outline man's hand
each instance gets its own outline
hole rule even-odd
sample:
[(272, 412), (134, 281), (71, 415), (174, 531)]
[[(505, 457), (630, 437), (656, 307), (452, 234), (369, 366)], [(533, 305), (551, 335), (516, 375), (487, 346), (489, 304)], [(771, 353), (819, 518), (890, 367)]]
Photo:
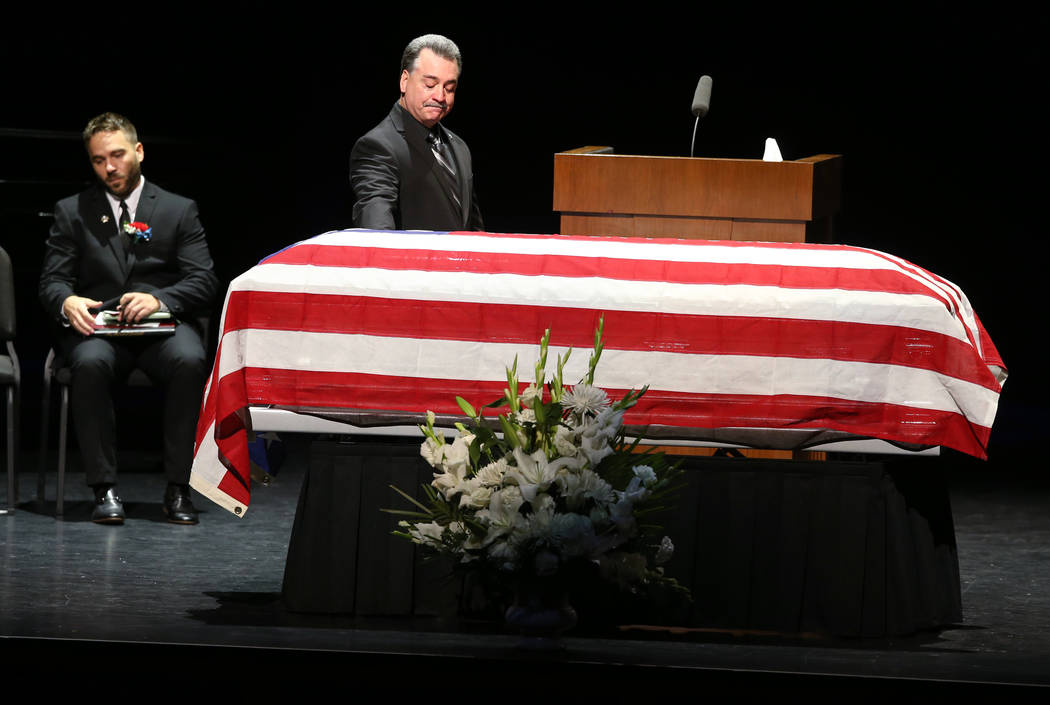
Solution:
[(94, 330), (94, 314), (88, 309), (100, 307), (103, 302), (80, 296), (72, 295), (64, 299), (62, 310), (67, 320), (82, 335), (91, 335)]
[(151, 294), (142, 292), (129, 292), (122, 295), (118, 308), (121, 321), (127, 323), (135, 323), (160, 310), (160, 301)]

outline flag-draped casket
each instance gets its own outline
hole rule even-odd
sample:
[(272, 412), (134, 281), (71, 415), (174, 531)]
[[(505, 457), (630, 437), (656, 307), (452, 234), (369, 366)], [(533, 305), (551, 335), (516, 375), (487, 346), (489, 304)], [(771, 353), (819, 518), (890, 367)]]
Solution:
[(250, 486), (246, 430), (249, 406), (266, 405), (377, 424), (418, 419), (430, 409), (440, 416), (460, 416), (457, 394), (479, 407), (503, 395), (507, 367), (517, 358), (520, 379), (527, 384), (544, 330), (551, 329), (551, 360), (571, 346), (566, 382), (582, 377), (599, 318), (604, 316), (605, 346), (595, 382), (615, 396), (647, 384), (650, 389), (624, 420), (654, 438), (745, 440), (759, 437), (784, 448), (841, 437), (869, 437), (913, 446), (947, 446), (983, 458), (1005, 373), (1004, 365), (963, 292), (952, 283), (900, 258), (870, 249), (815, 244), (348, 230), (323, 234), (272, 255), (231, 283), (225, 304), (216, 359), (202, 404), (191, 483), (197, 490), (239, 515), (248, 509)]

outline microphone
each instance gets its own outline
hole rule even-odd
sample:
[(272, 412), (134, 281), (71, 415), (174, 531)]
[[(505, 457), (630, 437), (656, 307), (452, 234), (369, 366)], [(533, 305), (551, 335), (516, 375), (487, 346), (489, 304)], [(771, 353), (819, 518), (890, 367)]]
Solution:
[(705, 75), (699, 79), (694, 95), (692, 103), (692, 114), (699, 118), (705, 116), (709, 110), (712, 87), (712, 77)]
[(713, 82), (711, 77), (707, 75), (703, 75), (699, 80), (695, 91), (692, 103), (692, 113), (696, 116), (690, 153), (690, 157), (694, 156), (696, 134), (700, 118), (705, 116), (709, 110), (712, 85)]

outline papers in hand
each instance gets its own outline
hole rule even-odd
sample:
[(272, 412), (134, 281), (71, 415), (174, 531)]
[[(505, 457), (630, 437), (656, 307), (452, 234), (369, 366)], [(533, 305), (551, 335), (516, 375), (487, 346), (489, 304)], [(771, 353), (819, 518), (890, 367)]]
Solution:
[(92, 335), (132, 335), (155, 334), (170, 334), (174, 332), (176, 321), (169, 312), (157, 312), (136, 323), (120, 322), (119, 312), (114, 310), (103, 310), (98, 313), (94, 320), (95, 329)]

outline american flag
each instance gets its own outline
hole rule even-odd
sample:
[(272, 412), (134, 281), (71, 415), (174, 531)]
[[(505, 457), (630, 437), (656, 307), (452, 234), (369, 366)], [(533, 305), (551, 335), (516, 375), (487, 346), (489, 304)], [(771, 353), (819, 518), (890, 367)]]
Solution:
[(216, 361), (205, 393), (197, 433), (191, 485), (220, 505), (242, 516), (251, 500), (246, 429), (249, 405), (274, 405), (294, 409), (354, 410), (383, 416), (462, 415), (454, 399), (459, 394), (478, 407), (503, 395), (507, 366), (517, 357), (521, 382), (528, 383), (543, 331), (551, 328), (550, 361), (571, 346), (566, 383), (582, 378), (599, 318), (604, 316), (605, 348), (595, 381), (614, 397), (649, 384), (649, 391), (624, 419), (629, 426), (658, 429), (662, 437), (702, 438), (704, 429), (826, 430), (908, 444), (949, 447), (983, 458), (1006, 369), (964, 293), (952, 283), (902, 259), (875, 250), (837, 245), (526, 235), (348, 230), (323, 234), (272, 255), (232, 282), (226, 300)]

